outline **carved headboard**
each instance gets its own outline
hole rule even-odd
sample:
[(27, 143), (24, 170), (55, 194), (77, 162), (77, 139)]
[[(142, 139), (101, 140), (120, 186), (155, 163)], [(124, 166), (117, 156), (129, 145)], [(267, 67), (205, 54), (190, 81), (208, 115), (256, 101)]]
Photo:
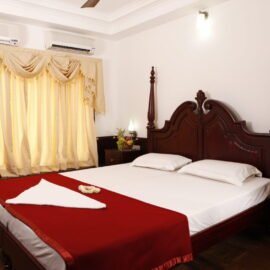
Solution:
[(202, 159), (213, 159), (246, 163), (254, 165), (262, 171), (264, 177), (270, 177), (270, 134), (259, 134), (248, 131), (245, 121), (238, 121), (234, 114), (220, 101), (206, 99), (204, 92), (200, 90), (197, 94), (196, 99), (197, 102), (188, 101), (181, 104), (175, 111), (168, 122), (166, 121), (163, 129), (156, 129), (154, 124), (155, 118), (154, 94), (155, 74), (154, 69), (152, 66), (151, 77), (151, 84), (148, 115), (148, 152), (180, 154), (190, 158), (194, 161)]

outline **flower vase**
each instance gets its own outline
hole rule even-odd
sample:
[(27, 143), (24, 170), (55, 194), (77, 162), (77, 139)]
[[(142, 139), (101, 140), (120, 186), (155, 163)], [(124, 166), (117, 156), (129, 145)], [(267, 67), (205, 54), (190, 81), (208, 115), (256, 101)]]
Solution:
[(124, 147), (124, 144), (117, 144), (118, 151), (123, 151)]

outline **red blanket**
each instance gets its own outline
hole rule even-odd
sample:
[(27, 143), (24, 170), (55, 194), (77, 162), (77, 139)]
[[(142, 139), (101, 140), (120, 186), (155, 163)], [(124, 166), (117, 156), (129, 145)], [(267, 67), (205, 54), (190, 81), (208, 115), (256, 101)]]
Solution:
[(187, 219), (185, 215), (148, 204), (104, 189), (98, 194), (86, 195), (108, 205), (106, 209), (82, 209), (32, 205), (10, 205), (3, 203), (7, 199), (14, 198), (25, 190), (37, 184), (43, 178), (53, 183), (64, 186), (77, 192), (79, 185), (84, 183), (56, 174), (46, 174), (19, 179), (5, 180), (0, 180), (0, 202), (7, 210), (33, 229), (40, 238), (61, 254), (67, 265), (67, 269), (78, 270), (90, 269), (101, 270), (127, 270), (131, 269), (142, 270), (148, 270), (152, 269), (159, 270), (168, 269), (179, 263), (192, 260), (191, 247)]

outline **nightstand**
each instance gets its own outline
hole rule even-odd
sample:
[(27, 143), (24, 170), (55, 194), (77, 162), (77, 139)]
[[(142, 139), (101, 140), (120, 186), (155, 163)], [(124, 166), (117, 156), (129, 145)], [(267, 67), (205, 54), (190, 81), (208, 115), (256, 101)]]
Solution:
[(124, 163), (132, 162), (134, 159), (143, 154), (141, 150), (133, 149), (120, 151), (116, 149), (105, 149), (105, 165), (112, 165)]

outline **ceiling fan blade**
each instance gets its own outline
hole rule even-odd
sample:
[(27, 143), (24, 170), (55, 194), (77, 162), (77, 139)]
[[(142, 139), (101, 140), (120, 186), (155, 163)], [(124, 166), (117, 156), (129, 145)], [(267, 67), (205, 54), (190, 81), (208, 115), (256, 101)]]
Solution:
[(100, 0), (89, 0), (80, 8), (84, 8), (95, 7), (96, 5)]

